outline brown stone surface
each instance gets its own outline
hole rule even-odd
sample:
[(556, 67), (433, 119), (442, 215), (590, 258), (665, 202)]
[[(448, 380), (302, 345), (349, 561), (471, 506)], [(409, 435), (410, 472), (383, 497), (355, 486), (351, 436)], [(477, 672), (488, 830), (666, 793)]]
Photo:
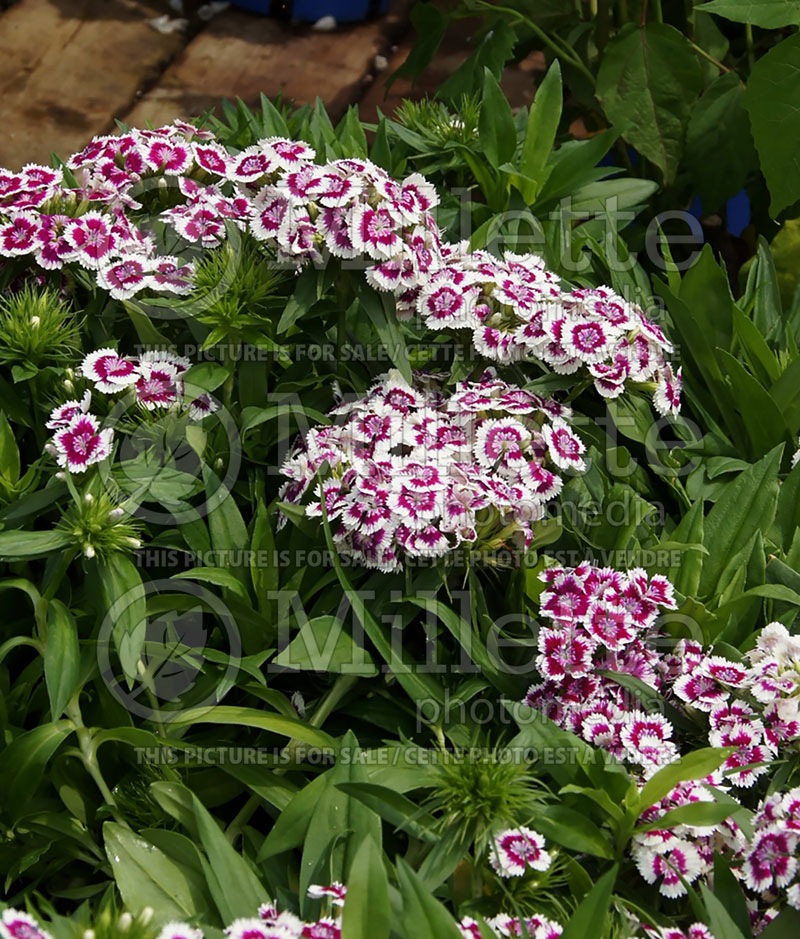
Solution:
[(262, 92), (271, 97), (279, 93), (300, 103), (322, 98), (334, 118), (339, 117), (350, 103), (359, 99), (373, 69), (375, 56), (385, 52), (405, 23), (409, 4), (406, 0), (397, 0), (389, 14), (373, 22), (341, 27), (330, 33), (315, 32), (306, 27), (292, 27), (268, 18), (237, 10), (231, 10), (217, 17), (185, 49), (159, 80), (124, 118), (130, 124), (140, 126), (149, 121), (158, 125), (180, 116), (187, 117), (198, 114), (218, 105), (221, 98), (241, 98), (249, 105), (256, 104)]
[(158, 78), (166, 63), (186, 41), (180, 34), (163, 35), (154, 30), (146, 20), (164, 12), (163, 6), (151, 0), (21, 0), (0, 14), (0, 113), (4, 133), (0, 137), (0, 165), (15, 168), (29, 161), (48, 161), (52, 150), (65, 157), (85, 144), (90, 137), (113, 128), (113, 119), (129, 109), (138, 92)]

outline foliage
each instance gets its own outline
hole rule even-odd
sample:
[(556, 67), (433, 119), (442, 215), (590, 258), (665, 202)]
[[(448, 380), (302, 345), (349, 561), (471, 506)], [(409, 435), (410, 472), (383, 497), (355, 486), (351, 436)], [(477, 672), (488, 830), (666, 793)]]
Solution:
[(718, 210), (746, 184), (758, 217), (765, 213), (768, 186), (770, 214), (791, 213), (800, 196), (788, 127), (794, 119), (798, 69), (797, 36), (789, 30), (799, 24), (796, 6), (790, 2), (737, 3), (720, 0), (704, 3), (669, 4), (651, 0), (639, 4), (625, 0), (604, 0), (576, 5), (568, 0), (540, 3), (515, 0), (500, 4), (476, 0), (455, 0), (450, 5), (417, 4), (412, 18), (420, 39), (397, 74), (417, 78), (435, 54), (448, 30), (462, 19), (479, 17), (475, 51), (436, 93), (449, 102), (480, 87), (486, 67), (497, 79), (508, 64), (535, 49), (561, 64), (570, 94), (567, 103), (571, 120), (579, 115), (591, 133), (609, 126), (621, 134), (632, 150), (618, 152), (616, 159), (642, 161), (637, 171), (645, 178), (654, 176), (667, 188), (661, 206), (671, 209), (698, 196), (707, 215)]
[[(7, 599), (0, 647), (4, 767), (1, 854), (9, 909), (29, 908), (53, 936), (632, 936), (643, 928), (750, 939), (771, 917), (758, 868), (762, 838), (787, 835), (789, 869), (796, 844), (799, 727), (795, 731), (800, 467), (790, 467), (800, 420), (795, 398), (798, 324), (763, 241), (741, 297), (733, 297), (723, 268), (707, 248), (690, 268), (662, 240), (662, 272), (639, 262), (643, 227), (635, 222), (657, 184), (599, 164), (618, 132), (558, 144), (562, 113), (561, 67), (555, 63), (529, 109), (514, 114), (496, 82), (514, 43), (500, 25), (438, 103), (407, 105), (393, 118), (365, 127), (351, 110), (334, 129), (321, 105), (279, 110), (265, 97), (258, 112), (230, 103), (197, 123), (225, 148), (225, 160), (275, 152), (275, 137), (306, 142), (320, 165), (368, 159), (397, 179), (428, 176), (440, 200), (434, 222), (397, 223), (404, 239), (432, 230), (486, 267), (504, 253), (528, 271), (531, 244), (550, 274), (563, 278), (549, 303), (573, 309), (576, 291), (609, 284), (608, 298), (638, 316), (639, 304), (676, 344), (685, 369), (685, 402), (654, 418), (654, 382), (623, 381), (612, 398), (591, 387), (597, 361), (561, 373), (540, 355), (492, 362), (517, 404), (554, 396), (572, 408), (572, 427), (585, 453), (562, 483), (551, 509), (530, 521), (530, 539), (514, 542), (523, 505), (475, 509), (493, 536), (488, 560), (468, 550), (398, 565), (388, 572), (355, 564), (339, 549), (340, 517), (325, 488), (340, 478), (332, 451), (307, 460), (309, 492), (318, 498), (300, 506), (279, 486), (297, 433), (333, 427), (351, 402), (380, 387), (387, 398), (378, 416), (401, 438), (411, 426), (391, 408), (421, 380), (437, 406), (495, 381), (466, 331), (402, 316), (403, 292), (367, 287), (364, 267), (332, 252), (320, 264), (306, 242), (287, 261), (274, 241), (232, 211), (206, 245), (186, 228), (184, 191), (155, 185), (127, 209), (160, 253), (174, 259), (170, 294), (150, 281), (130, 293), (104, 266), (41, 270), (33, 253), (8, 253), (0, 313), (0, 588)], [(539, 706), (560, 654), (546, 640), (567, 623), (577, 636), (587, 620), (548, 613), (570, 577), (601, 579), (592, 610), (632, 632), (619, 646), (606, 636), (557, 681), (587, 679), (626, 715), (622, 743)], [(637, 77), (652, 38), (656, 61), (684, 69), (651, 100), (672, 109), (682, 126), (689, 92), (705, 79), (689, 40), (665, 23), (622, 28), (610, 43), (631, 43), (628, 72), (602, 60), (604, 107), (633, 106), (637, 95), (617, 93)], [(706, 679), (743, 716), (741, 733), (762, 734), (746, 746), (689, 687), (693, 673), (723, 667), (743, 676)], [(780, 912), (762, 934), (771, 939), (797, 928), (795, 872), (768, 871)], [(256, 202), (262, 187), (222, 178), (213, 193), (226, 212), (240, 198)], [(673, 126), (650, 152), (674, 174), (685, 127)], [(717, 87), (705, 118), (729, 113), (731, 82)], [(78, 420), (97, 460), (67, 447)], [(596, 62), (560, 55), (565, 74), (591, 72)], [(510, 446), (485, 464), (498, 488)], [(765, 690), (765, 656), (785, 683)], [(634, 642), (644, 666), (625, 665), (624, 642)], [(525, 447), (544, 449), (544, 430), (529, 427)], [(537, 4), (559, 30), (559, 4)], [(182, 185), (210, 182), (194, 164)], [(374, 172), (388, 202), (397, 196), (388, 178)], [(87, 213), (59, 194), (70, 219)], [(144, 179), (169, 180), (162, 167), (143, 171)], [(608, 202), (631, 213), (633, 225), (614, 216)]]

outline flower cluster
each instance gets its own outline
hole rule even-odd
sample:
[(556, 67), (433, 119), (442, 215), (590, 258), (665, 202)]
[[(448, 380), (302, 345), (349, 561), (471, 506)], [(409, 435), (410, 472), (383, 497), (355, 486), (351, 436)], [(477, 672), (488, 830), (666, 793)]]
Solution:
[(800, 638), (791, 635), (781, 623), (773, 622), (760, 632), (754, 648), (739, 662), (707, 653), (696, 643), (683, 642), (672, 665), (676, 673), (672, 686), (673, 695), (687, 707), (708, 714), (708, 741), (714, 747), (737, 747), (724, 764), (731, 782), (740, 787), (750, 787), (767, 769), (766, 764), (775, 759), (781, 746), (800, 739)]
[(607, 288), (561, 290), (556, 276), (547, 270), (538, 256), (508, 254), (501, 260), (484, 251), (470, 251), (463, 245), (442, 252), (449, 255), (421, 288), (401, 295), (400, 309), (414, 308), (431, 329), (470, 329), (477, 352), (500, 363), (536, 358), (559, 374), (574, 374), (583, 368), (599, 393), (608, 399), (620, 396), (627, 382), (655, 382), (654, 404), (661, 414), (677, 414), (680, 406), (681, 374), (674, 373), (666, 357), (673, 349), (660, 328), (638, 308)]
[(652, 927), (646, 925), (642, 927), (645, 934), (649, 939), (714, 939), (714, 936), (706, 925), (701, 923), (694, 923), (685, 931), (674, 928), (666, 928)]
[(541, 834), (525, 827), (505, 830), (495, 835), (490, 853), (490, 862), (495, 871), (503, 878), (523, 876), (528, 869), (541, 872), (548, 870), (552, 862), (552, 857), (545, 849), (545, 839)]
[[(508, 254), (501, 260), (484, 251), (471, 251), (466, 243), (447, 243), (432, 213), (440, 201), (434, 185), (416, 172), (399, 182), (368, 159), (339, 159), (317, 164), (315, 150), (303, 142), (277, 137), (265, 138), (237, 153), (230, 153), (210, 132), (178, 120), (169, 126), (96, 138), (66, 162), (69, 173), (31, 164), (17, 175), (0, 169), (0, 257), (32, 256), (41, 267), (52, 270), (74, 262), (94, 273), (99, 285), (121, 300), (146, 289), (183, 294), (192, 287), (193, 266), (160, 251), (152, 232), (163, 222), (187, 244), (209, 249), (225, 240), (230, 224), (275, 247), (276, 258), (298, 266), (319, 261), (325, 255), (364, 262), (367, 281), (378, 290), (394, 293), (400, 317), (417, 313), (431, 329), (470, 329), (477, 352), (500, 363), (535, 358), (561, 375), (582, 370), (603, 396), (616, 398), (630, 381), (654, 389), (654, 403), (660, 414), (678, 413), (681, 379), (666, 359), (672, 348), (659, 327), (609, 288), (563, 290), (538, 256)], [(148, 227), (138, 224), (147, 203), (152, 209)], [(173, 204), (166, 208), (158, 197), (169, 187)]]
[[(336, 882), (329, 887), (311, 886), (307, 892), (311, 898), (329, 898), (336, 915), (326, 916), (314, 922), (305, 922), (289, 911), (282, 911), (272, 902), (263, 903), (255, 917), (237, 919), (224, 930), (225, 935), (233, 939), (341, 939), (341, 915), (347, 889)], [(532, 939), (557, 939), (563, 931), (559, 924), (542, 916), (534, 915), (524, 920), (524, 929), (521, 920), (506, 914), (501, 914), (486, 921), (494, 936), (505, 937), (528, 936)], [(0, 919), (0, 939), (52, 939), (51, 934), (42, 928), (35, 918), (26, 913), (11, 908), (4, 910)], [(204, 939), (202, 929), (180, 922), (169, 922), (158, 933), (157, 939)], [(482, 939), (479, 925), (473, 918), (466, 917), (457, 925), (465, 939)], [(689, 939), (707, 939), (698, 935)]]
[[(638, 569), (624, 573), (586, 563), (574, 569), (550, 568), (541, 575), (547, 586), (540, 598), (540, 613), (554, 623), (540, 632), (537, 666), (544, 680), (530, 689), (525, 701), (565, 728), (635, 767), (644, 781), (660, 768), (678, 758), (680, 749), (673, 724), (661, 714), (643, 712), (611, 674), (630, 674), (655, 690), (674, 706), (708, 720), (707, 737), (710, 746), (734, 748), (717, 771), (704, 781), (682, 783), (643, 814), (642, 821), (653, 825), (669, 811), (699, 801), (714, 801), (713, 788), (750, 788), (783, 746), (800, 740), (800, 641), (778, 622), (763, 628), (752, 650), (739, 662), (706, 652), (697, 642), (682, 640), (666, 651), (656, 643), (659, 610), (675, 608), (672, 585), (664, 578)], [(712, 871), (715, 850), (728, 850), (745, 885), (755, 893), (788, 887), (797, 872), (794, 858), (800, 843), (797, 825), (800, 789), (762, 805), (751, 839), (731, 817), (714, 827), (677, 825), (636, 834), (632, 854), (641, 876), (668, 897), (684, 896), (687, 885)], [(795, 884), (787, 894), (787, 902), (800, 903), (800, 888)]]
[(536, 663), (544, 681), (530, 688), (525, 701), (584, 739), (641, 768), (647, 777), (678, 756), (671, 724), (660, 714), (649, 714), (628, 705), (623, 687), (602, 674), (607, 670), (631, 675), (659, 688), (658, 655), (649, 645), (660, 610), (675, 608), (672, 586), (665, 578), (636, 569), (623, 573), (585, 563), (574, 569), (549, 568), (540, 575), (547, 585), (540, 599), (540, 613), (553, 623), (540, 631), (538, 641), (539, 654)]
[[(688, 883), (712, 873), (715, 853), (724, 852), (729, 859), (733, 872), (749, 891), (773, 904), (782, 890), (788, 905), (800, 910), (800, 883), (797, 879), (800, 842), (800, 786), (786, 793), (775, 792), (760, 802), (752, 819), (752, 832), (747, 833), (731, 816), (715, 827), (681, 824), (661, 829), (655, 827), (646, 833), (635, 835), (633, 851), (634, 860), (643, 878), (650, 884), (658, 883), (662, 895), (676, 897), (686, 894), (681, 878)], [(681, 783), (655, 805), (651, 806), (643, 813), (641, 821), (654, 826), (669, 812), (691, 803), (713, 801), (713, 776), (706, 780)], [(775, 908), (760, 909), (758, 902), (750, 902), (754, 934), (764, 928), (777, 913)]]
[[(379, 379), (366, 396), (332, 411), (333, 425), (312, 429), (295, 447), (281, 469), (289, 479), (280, 492), (286, 503), (306, 503), (306, 515), (320, 516), (323, 499), (338, 551), (368, 566), (387, 571), (398, 569), (405, 557), (439, 558), (460, 545), (497, 548), (509, 541), (527, 545), (533, 534), (532, 523), (544, 516), (545, 506), (563, 487), (559, 470), (582, 470), (584, 445), (568, 425), (569, 411), (555, 402), (487, 375), (478, 383), (463, 382), (446, 398), (432, 379), (420, 375), (412, 388), (394, 371)], [(321, 482), (314, 484), (315, 476), (326, 466)]]
[[(80, 368), (80, 376), (92, 383), (94, 391), (109, 395), (132, 390), (136, 403), (147, 410), (186, 408), (192, 420), (199, 420), (218, 409), (218, 405), (208, 393), (188, 394), (183, 376), (190, 366), (189, 359), (162, 351), (145, 352), (137, 358), (124, 356), (109, 348), (103, 348), (85, 356)], [(59, 465), (73, 473), (80, 473), (110, 455), (114, 429), (101, 426), (100, 420), (89, 411), (93, 391), (87, 390), (81, 399), (70, 399), (52, 410), (45, 427), (55, 432), (48, 448), (56, 458)]]
[[(563, 934), (563, 927), (558, 923), (546, 917), (536, 914), (523, 919), (507, 914), (500, 914), (485, 921), (493, 935), (500, 937), (511, 937), (526, 936), (530, 939), (556, 939)], [(461, 934), (467, 939), (483, 939), (485, 934), (481, 932), (480, 923), (468, 916), (462, 919), (458, 925)]]

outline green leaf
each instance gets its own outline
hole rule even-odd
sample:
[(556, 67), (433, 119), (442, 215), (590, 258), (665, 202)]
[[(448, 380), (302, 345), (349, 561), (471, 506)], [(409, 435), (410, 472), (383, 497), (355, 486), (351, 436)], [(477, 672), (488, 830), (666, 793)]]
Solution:
[(495, 77), (489, 69), (485, 67), (484, 72), (482, 100), (479, 119), (479, 136), (482, 149), (488, 160), (496, 169), (513, 158), (517, 142), (516, 128), (511, 108)]
[(277, 591), (280, 585), (280, 581), (273, 529), (267, 505), (259, 499), (252, 528), (250, 572), (253, 590), (257, 599), (259, 611), (263, 612), (269, 608), (269, 594), (273, 591)]
[(51, 711), (51, 717), (54, 721), (61, 716), (68, 702), (78, 687), (80, 678), (80, 652), (77, 629), (74, 619), (68, 608), (60, 600), (54, 599), (48, 603), (48, 620), (47, 641), (44, 657), (44, 670)]
[(204, 877), (184, 863), (179, 864), (152, 843), (121, 824), (106, 822), (103, 828), (105, 850), (118, 888), (126, 907), (136, 916), (147, 906), (154, 910), (156, 924), (162, 925), (171, 920), (182, 920), (193, 918), (207, 906)]
[(69, 546), (71, 542), (70, 536), (65, 532), (58, 530), (51, 531), (0, 531), (0, 560), (28, 559), (42, 557)]
[(744, 104), (749, 114), (754, 139), (771, 197), (770, 212), (774, 217), (800, 198), (800, 152), (795, 144), (800, 134), (800, 109), (796, 106), (800, 95), (800, 33), (796, 33), (775, 46), (755, 63), (749, 78), (744, 100)]
[(355, 854), (347, 887), (347, 902), (343, 911), (342, 924), (342, 939), (388, 939), (391, 928), (391, 911), (389, 899), (389, 885), (381, 853), (373, 839), (367, 836)]
[(413, 376), (405, 341), (399, 326), (393, 304), (387, 294), (379, 294), (366, 286), (359, 290), (358, 298), (374, 327), (392, 363), (400, 372), (407, 383), (412, 384)]
[(366, 836), (372, 838), (376, 844), (381, 845), (382, 831), (379, 816), (361, 802), (337, 787), (338, 782), (367, 782), (367, 769), (358, 758), (361, 752), (354, 734), (349, 731), (342, 740), (341, 760), (326, 774), (326, 787), (316, 804), (304, 839), (299, 881), (301, 914), (305, 915), (308, 908), (307, 888), (324, 874), (335, 881), (344, 881), (348, 879), (356, 851)]
[(700, 887), (708, 915), (708, 924), (715, 939), (744, 939), (743, 935), (721, 901), (701, 882)]
[(145, 641), (147, 622), (146, 595), (139, 571), (128, 557), (120, 553), (114, 553), (108, 557), (99, 559), (97, 568), (103, 592), (103, 601), (112, 625), (111, 635), (125, 674), (130, 678), (136, 678), (138, 674), (137, 667)]
[(732, 809), (729, 804), (714, 802), (694, 802), (667, 812), (661, 816), (653, 823), (637, 827), (636, 831), (645, 831), (667, 829), (679, 825), (685, 825), (703, 827), (713, 827), (730, 817)]
[(0, 474), (11, 484), (18, 482), (20, 471), (20, 456), (14, 433), (5, 414), (0, 411)]
[(779, 378), (781, 367), (777, 358), (770, 348), (762, 333), (752, 320), (743, 313), (735, 306), (733, 312), (733, 320), (736, 337), (753, 374), (757, 377), (765, 387), (769, 387)]
[(3, 751), (4, 771), (0, 780), (0, 804), (4, 805), (14, 819), (21, 817), (25, 812), (42, 777), (47, 763), (64, 740), (74, 729), (72, 721), (62, 720), (57, 722), (43, 724), (16, 737)]
[(598, 879), (590, 892), (583, 900), (565, 925), (562, 935), (562, 939), (585, 939), (590, 936), (599, 936), (604, 935), (604, 928), (619, 867), (615, 865)]
[(371, 676), (378, 674), (378, 670), (368, 652), (356, 644), (352, 637), (347, 633), (341, 620), (337, 616), (321, 615), (303, 623), (298, 634), (291, 641), (273, 660), (272, 664), (294, 669)]
[(397, 858), (397, 873), (403, 904), (402, 916), (398, 925), (404, 939), (460, 939), (460, 932), (454, 920), (441, 903), (435, 899), (422, 880), (402, 858)]
[(436, 97), (458, 105), (463, 95), (470, 95), (479, 90), (482, 83), (485, 66), (500, 80), (505, 64), (512, 58), (517, 39), (517, 33), (513, 26), (501, 19), (495, 19), (491, 29), (481, 37), (475, 50), (436, 90)]
[(215, 567), (195, 567), (174, 575), (173, 579), (188, 580), (196, 580), (229, 589), (238, 594), (245, 602), (249, 602), (249, 596), (247, 591), (243, 586), (241, 582), (231, 570)]
[(263, 843), (258, 855), (258, 860), (261, 861), (296, 848), (303, 844), (317, 804), (328, 785), (328, 774), (321, 774), (313, 779), (297, 793), (279, 816)]
[(775, 29), (792, 25), (800, 25), (800, 7), (795, 0), (712, 0), (697, 7), (696, 10), (719, 15), (735, 22), (746, 23), (768, 29)]
[(640, 792), (639, 801), (640, 813), (661, 800), (666, 795), (680, 782), (701, 779), (711, 774), (722, 765), (734, 748), (703, 748), (692, 752), (656, 772), (648, 781)]
[(437, 890), (453, 873), (458, 866), (467, 855), (475, 835), (475, 827), (473, 822), (463, 829), (458, 826), (452, 826), (436, 841), (420, 866), (418, 872), (419, 879), (430, 892)]
[(800, 357), (797, 357), (788, 365), (770, 389), (770, 393), (778, 405), (791, 432), (795, 435), (800, 429)]
[(354, 589), (341, 563), (333, 538), (327, 516), (325, 501), (321, 501), (322, 513), (326, 544), (340, 584), (350, 604), (354, 615), (362, 625), (367, 635), (383, 659), (390, 667), (398, 682), (417, 705), (421, 706), (422, 702), (434, 701), (441, 705), (443, 698), (442, 686), (435, 682), (432, 676), (423, 674), (413, 666), (406, 665), (400, 658), (388, 638), (383, 628), (370, 613), (360, 593)]
[(736, 404), (751, 442), (751, 456), (757, 459), (789, 437), (789, 431), (779, 408), (774, 399), (759, 381), (751, 375), (737, 359), (724, 350), (718, 349), (719, 360), (729, 377)]
[(699, 589), (701, 597), (710, 596), (717, 585), (720, 577), (730, 558), (742, 545), (746, 544), (756, 531), (767, 532), (774, 518), (778, 496), (778, 472), (783, 445), (777, 447), (726, 486), (721, 497), (716, 502), (704, 521), (704, 545), (710, 553), (704, 560)]
[(191, 390), (192, 397), (199, 396), (202, 391), (212, 392), (225, 382), (229, 375), (229, 371), (217, 362), (199, 362), (192, 366), (183, 374), (182, 379), (185, 387)]
[(547, 838), (576, 852), (589, 854), (606, 859), (612, 859), (614, 855), (612, 845), (597, 826), (583, 813), (563, 805), (557, 804), (547, 806), (533, 816), (535, 827)]
[(747, 903), (742, 887), (733, 873), (728, 859), (718, 852), (714, 860), (713, 882), (715, 895), (730, 914), (737, 927), (746, 939), (752, 939), (752, 930)]
[(346, 782), (337, 784), (338, 788), (361, 801), (371, 809), (385, 819), (397, 829), (404, 830), (418, 839), (426, 841), (436, 841), (438, 837), (433, 830), (435, 822), (433, 817), (421, 809), (411, 800), (402, 794), (386, 786), (364, 781), (360, 782)]
[(368, 147), (366, 135), (362, 124), (359, 119), (358, 108), (354, 105), (350, 105), (344, 117), (337, 126), (336, 131), (337, 137), (346, 147), (347, 153), (355, 157), (366, 157), (368, 153)]
[(686, 125), (701, 89), (702, 75), (699, 63), (688, 39), (672, 26), (659, 23), (649, 23), (643, 27), (627, 24), (606, 47), (598, 73), (597, 95), (609, 120), (615, 125), (625, 127), (624, 136), (638, 151), (661, 169), (666, 185), (673, 180), (682, 154)]
[(205, 723), (212, 724), (247, 726), (264, 730), (304, 742), (312, 746), (327, 748), (336, 748), (336, 741), (326, 733), (300, 720), (282, 715), (265, 713), (254, 708), (231, 706), (217, 706), (213, 707), (202, 707), (181, 711), (172, 723), (176, 725)]
[(482, 673), (500, 690), (512, 695), (518, 691), (518, 684), (513, 678), (504, 672), (502, 666), (489, 651), (481, 638), (459, 614), (444, 603), (433, 598), (408, 596), (396, 601), (405, 604), (413, 604), (435, 615), (445, 626), (454, 638), (480, 669)]
[(693, 184), (706, 214), (715, 211), (729, 198), (734, 195), (744, 186), (749, 172), (758, 163), (743, 102), (745, 89), (736, 72), (727, 72), (714, 80), (708, 87), (692, 111), (687, 128), (684, 163), (690, 173)]
[(800, 462), (798, 462), (784, 479), (780, 486), (775, 520), (777, 529), (780, 533), (780, 544), (785, 553), (790, 550), (797, 529), (800, 525)]
[(717, 261), (710, 246), (706, 245), (683, 278), (678, 296), (691, 312), (699, 326), (703, 331), (710, 345), (727, 351), (731, 349), (733, 333), (733, 301), (726, 273)]
[(776, 919), (769, 923), (765, 929), (759, 935), (759, 939), (795, 939), (800, 932), (800, 912), (790, 907), (786, 907), (781, 912)]
[(298, 277), (294, 291), (288, 300), (280, 318), (277, 329), (278, 336), (285, 332), (301, 317), (307, 313), (319, 298), (318, 289), (318, 278), (316, 269), (312, 265), (307, 268)]
[[(246, 597), (250, 579), (249, 570), (245, 569), (241, 549), (249, 543), (247, 528), (241, 513), (232, 494), (226, 491), (215, 475), (211, 471), (204, 468), (204, 473), (208, 502), (214, 506), (208, 514), (207, 518), (212, 547), (219, 567), (227, 568), (242, 584)], [(239, 561), (234, 566), (233, 560)]]
[(196, 795), (192, 794), (193, 809), (199, 838), (208, 857), (208, 864), (204, 866), (209, 887), (222, 919), (227, 923), (238, 917), (251, 916), (264, 900), (266, 890), (248, 863), (233, 847)]
[(386, 82), (387, 91), (398, 77), (407, 77), (415, 81), (433, 59), (445, 35), (449, 20), (436, 5), (426, 2), (417, 2), (411, 11), (410, 20), (416, 32), (416, 40), (406, 60)]
[(561, 116), (563, 103), (563, 93), (559, 60), (555, 59), (536, 91), (529, 113), (527, 126), (519, 163), (521, 174), (529, 179), (511, 177), (527, 203), (532, 203), (545, 181), (545, 168), (553, 148)]

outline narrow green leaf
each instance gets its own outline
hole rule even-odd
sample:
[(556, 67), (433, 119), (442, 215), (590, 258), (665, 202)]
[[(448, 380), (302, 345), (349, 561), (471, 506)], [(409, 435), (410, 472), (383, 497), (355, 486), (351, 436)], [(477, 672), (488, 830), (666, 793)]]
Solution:
[(70, 611), (61, 601), (54, 599), (48, 603), (48, 622), (47, 641), (44, 658), (44, 670), (51, 711), (51, 717), (54, 721), (61, 716), (68, 702), (78, 687), (80, 676), (80, 649), (76, 624)]
[(65, 532), (58, 530), (51, 531), (0, 531), (0, 559), (4, 560), (25, 559), (31, 559), (45, 556), (68, 546), (71, 541), (70, 536)]
[(484, 154), (495, 169), (508, 162), (513, 158), (517, 142), (517, 132), (511, 108), (498, 82), (489, 68), (484, 68), (483, 90), (479, 121), (479, 137)]
[(615, 865), (599, 878), (589, 893), (583, 900), (565, 925), (562, 935), (562, 939), (586, 939), (590, 936), (599, 936), (604, 935), (604, 928), (619, 867)]
[(373, 839), (366, 837), (355, 855), (347, 885), (347, 898), (342, 919), (342, 939), (388, 939), (391, 929), (391, 909), (389, 899), (389, 885), (381, 853)]
[(701, 597), (710, 596), (717, 585), (721, 574), (733, 553), (749, 541), (755, 531), (767, 532), (774, 518), (778, 496), (778, 472), (783, 445), (780, 445), (729, 483), (705, 519), (704, 528), (704, 545), (710, 553), (705, 557), (699, 587)]
[(459, 939), (461, 934), (454, 920), (441, 903), (436, 900), (420, 878), (402, 858), (397, 858), (397, 872), (403, 904), (402, 916), (398, 925), (404, 939)]
[(640, 792), (639, 803), (639, 813), (658, 802), (680, 782), (701, 779), (711, 774), (722, 765), (734, 748), (703, 748), (692, 752), (656, 772), (648, 781)]
[(545, 168), (553, 148), (561, 116), (563, 103), (563, 92), (559, 60), (555, 59), (536, 91), (533, 103), (530, 108), (526, 133), (519, 162), (520, 172), (534, 182), (530, 183), (520, 178), (515, 184), (522, 194), (526, 202), (532, 203), (544, 184)]

